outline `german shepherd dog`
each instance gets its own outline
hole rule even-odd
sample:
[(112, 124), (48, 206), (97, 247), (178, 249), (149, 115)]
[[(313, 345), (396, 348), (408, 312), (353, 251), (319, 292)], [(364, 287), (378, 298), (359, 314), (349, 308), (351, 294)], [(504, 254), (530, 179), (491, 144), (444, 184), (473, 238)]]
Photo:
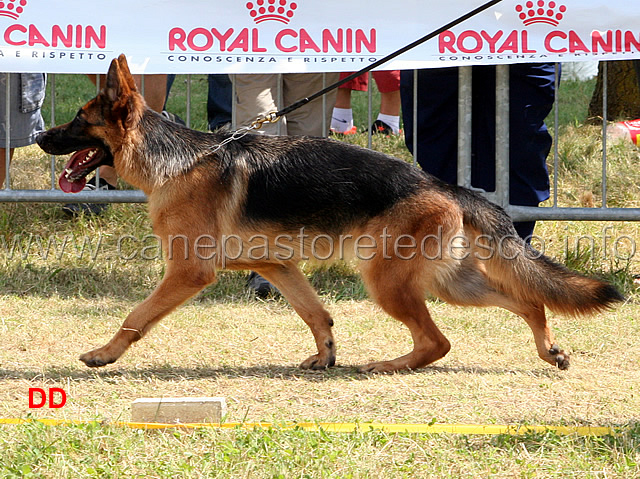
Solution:
[[(138, 93), (124, 55), (112, 61), (105, 86), (96, 97), (83, 106), (71, 122), (51, 129), (39, 135), (38, 143), (47, 153), (59, 155), (73, 153), (58, 183), (64, 191), (81, 191), (87, 175), (101, 165), (113, 165), (122, 179), (145, 192), (155, 234), (160, 236), (167, 265), (165, 276), (150, 296), (132, 311), (109, 343), (79, 357), (90, 368), (114, 363), (132, 343), (141, 339), (158, 321), (206, 286), (215, 282), (217, 269), (254, 270), (274, 284), (311, 329), (318, 351), (300, 364), (303, 369), (324, 369), (336, 364), (336, 346), (332, 333), (333, 320), (297, 265), (313, 252), (316, 259), (335, 259), (339, 250), (359, 259), (358, 267), (370, 295), (386, 312), (409, 327), (414, 350), (396, 359), (369, 363), (359, 368), (363, 372), (389, 372), (421, 368), (447, 355), (451, 344), (434, 323), (425, 304), (428, 292), (456, 306), (500, 306), (522, 317), (533, 331), (538, 354), (543, 360), (563, 370), (569, 367), (569, 355), (557, 346), (545, 316), (545, 306), (554, 311), (575, 315), (599, 312), (624, 299), (610, 284), (577, 274), (539, 254), (518, 237), (506, 212), (472, 191), (444, 183), (405, 162), (374, 151), (323, 138), (270, 136), (250, 134), (228, 140), (231, 132), (209, 133), (192, 130), (170, 121), (146, 107), (143, 97)], [(264, 242), (259, 255), (254, 249), (257, 238)]]

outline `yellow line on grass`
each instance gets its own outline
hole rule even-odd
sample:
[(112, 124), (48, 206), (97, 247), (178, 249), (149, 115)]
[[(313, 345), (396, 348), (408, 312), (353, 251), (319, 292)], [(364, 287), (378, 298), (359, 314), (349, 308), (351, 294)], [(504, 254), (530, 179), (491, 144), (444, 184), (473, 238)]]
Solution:
[(48, 426), (60, 426), (83, 425), (98, 423), (106, 425), (136, 429), (195, 429), (202, 428), (251, 430), (256, 429), (271, 429), (316, 431), (337, 432), (364, 432), (376, 430), (392, 433), (461, 434), (466, 435), (522, 435), (530, 433), (543, 433), (552, 432), (559, 435), (597, 436), (617, 435), (622, 428), (582, 426), (509, 425), (443, 424), (398, 424), (376, 423), (327, 423), (323, 422), (313, 423), (225, 423), (221, 424), (211, 423), (176, 424), (117, 422), (106, 422), (46, 419), (0, 418), (0, 424), (24, 424), (32, 422), (38, 422)]

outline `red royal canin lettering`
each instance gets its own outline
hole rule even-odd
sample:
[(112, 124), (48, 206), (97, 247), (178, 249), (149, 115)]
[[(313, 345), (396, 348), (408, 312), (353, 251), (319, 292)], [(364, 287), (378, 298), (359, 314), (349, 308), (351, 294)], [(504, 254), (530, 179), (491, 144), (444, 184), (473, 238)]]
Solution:
[(438, 36), (438, 46), (440, 54), (468, 54), (495, 53), (499, 54), (508, 53), (512, 54), (543, 53), (562, 54), (569, 53), (576, 54), (591, 53), (636, 52), (640, 51), (640, 32), (618, 30), (602, 32), (595, 30), (587, 37), (583, 37), (577, 32), (573, 30), (564, 31), (560, 30), (554, 30), (545, 35), (541, 45), (531, 45), (528, 30), (513, 30), (507, 33), (501, 30), (495, 32), (466, 30), (458, 33), (451, 31), (445, 31)]
[[(289, 53), (299, 52), (350, 53), (375, 53), (377, 49), (377, 33), (375, 29), (367, 31), (361, 29), (341, 28), (334, 30), (325, 29), (318, 35), (312, 34), (304, 28), (297, 30), (286, 28), (279, 31), (272, 40), (274, 48), (280, 52)], [(231, 28), (222, 31), (215, 28), (210, 29), (201, 27), (190, 30), (186, 30), (180, 27), (174, 27), (169, 30), (168, 39), (168, 47), (170, 51), (215, 52), (232, 52), (236, 50), (254, 53), (263, 53), (268, 51), (262, 42), (260, 36), (260, 31), (256, 28), (244, 28), (238, 31)]]
[(79, 25), (68, 25), (64, 26), (56, 25), (52, 26), (50, 30), (42, 31), (32, 24), (26, 25), (15, 24), (8, 27), (4, 32), (3, 38), (6, 44), (14, 46), (22, 46), (26, 45), (34, 47), (56, 47), (61, 46), (79, 48), (92, 48), (105, 49), (107, 40), (107, 30), (105, 24), (98, 27)]

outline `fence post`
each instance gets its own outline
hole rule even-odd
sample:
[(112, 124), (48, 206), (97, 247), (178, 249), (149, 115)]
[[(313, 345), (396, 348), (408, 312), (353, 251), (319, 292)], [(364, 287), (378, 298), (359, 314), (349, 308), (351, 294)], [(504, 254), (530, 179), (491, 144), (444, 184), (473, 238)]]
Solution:
[(608, 61), (602, 62), (603, 70), (603, 89), (602, 93), (603, 97), (602, 104), (603, 115), (602, 138), (602, 147), (603, 151), (602, 162), (602, 208), (606, 208), (607, 202), (607, 129), (608, 107)]
[(414, 68), (413, 73), (413, 108), (412, 112), (413, 126), (413, 139), (412, 143), (413, 151), (413, 165), (417, 167), (418, 141), (418, 130), (417, 126), (418, 122), (418, 70)]
[(472, 142), (472, 66), (458, 67), (458, 134), (457, 139), (458, 157), (457, 184), (464, 187), (471, 188), (471, 164)]
[(6, 137), (5, 142), (5, 158), (2, 160), (5, 161), (5, 181), (4, 190), (10, 190), (10, 161), (11, 157), (10, 152), (10, 134), (11, 130), (10, 115), (10, 98), (11, 100), (10, 91), (10, 73), (5, 73), (5, 133)]
[[(55, 110), (56, 106), (55, 95), (55, 82), (56, 78), (55, 74), (49, 74), (48, 79), (50, 86), (51, 115), (50, 116), (51, 127), (56, 127), (56, 121)], [(55, 155), (50, 155), (50, 179), (51, 185), (50, 189), (55, 191), (57, 182), (56, 181), (56, 173), (55, 169), (56, 157)]]
[(368, 83), (367, 94), (367, 126), (368, 136), (367, 143), (369, 149), (372, 149), (372, 132), (370, 126), (372, 123), (372, 74), (370, 70), (367, 74)]
[(553, 185), (553, 207), (558, 208), (558, 182), (559, 160), (559, 142), (560, 138), (559, 131), (559, 93), (560, 71), (560, 63), (555, 63), (554, 88), (554, 132), (553, 136), (554, 154)]
[(497, 65), (496, 68), (496, 174), (496, 185), (495, 198), (497, 203), (504, 208), (507, 208), (509, 204), (509, 65)]

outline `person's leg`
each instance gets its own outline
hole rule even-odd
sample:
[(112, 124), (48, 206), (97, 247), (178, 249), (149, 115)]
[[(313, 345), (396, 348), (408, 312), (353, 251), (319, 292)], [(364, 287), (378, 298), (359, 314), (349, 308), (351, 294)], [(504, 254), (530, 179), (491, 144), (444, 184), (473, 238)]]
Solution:
[(381, 100), (380, 111), (376, 120), (372, 125), (372, 133), (379, 133), (387, 135), (395, 134), (396, 135), (400, 133), (400, 91), (398, 90), (393, 92), (381, 93)]
[[(552, 110), (555, 93), (555, 64), (523, 64), (510, 66), (510, 162), (511, 166), (510, 189), (510, 203), (518, 205), (536, 206), (550, 197), (550, 185), (546, 161), (552, 145), (552, 138), (547, 129), (544, 120)], [(530, 238), (536, 222), (516, 222), (515, 227), (522, 238)]]
[[(549, 197), (549, 179), (545, 160), (551, 147), (551, 138), (544, 124), (544, 119), (552, 109), (554, 93), (554, 70), (551, 64), (551, 70), (534, 64), (512, 65), (510, 69), (510, 120), (509, 129), (510, 173), (509, 200), (513, 205), (535, 206)], [(495, 66), (474, 66), (472, 72), (473, 107), (472, 112), (472, 186), (489, 191), (495, 191), (495, 160), (496, 150), (495, 137), (496, 103), (495, 90)], [(536, 222), (514, 222), (517, 233), (524, 239), (530, 238)]]
[[(238, 127), (248, 126), (257, 118), (278, 110), (278, 86), (280, 79), (279, 74), (235, 74), (235, 81), (236, 103), (236, 119)], [(257, 133), (266, 134), (287, 134), (287, 118), (281, 118), (280, 122), (273, 124), (269, 123), (265, 123)]]
[[(555, 92), (555, 68), (553, 64), (524, 64), (510, 66), (509, 135), (510, 172), (509, 201), (513, 205), (536, 206), (549, 197), (549, 179), (546, 162), (552, 143), (552, 139), (543, 121), (552, 109)], [(472, 151), (472, 185), (490, 191), (495, 190), (495, 169), (486, 167), (495, 163), (495, 66), (475, 66), (472, 71), (474, 89)], [(528, 221), (514, 224), (519, 235), (525, 239), (530, 238), (536, 222)]]
[[(327, 126), (326, 130), (328, 134), (332, 113), (336, 99), (336, 89), (325, 95), (326, 101), (326, 109), (324, 109), (322, 98), (318, 98), (304, 106), (287, 115), (287, 124), (288, 134), (293, 135), (323, 136), (324, 129), (323, 125)], [(284, 107), (322, 90), (324, 84), (329, 85), (339, 80), (339, 73), (304, 73), (300, 74), (283, 74), (284, 90)], [(323, 74), (325, 77), (323, 82)]]
[[(368, 82), (367, 75), (362, 75), (345, 83), (338, 88), (336, 94), (336, 99), (332, 114), (330, 129), (332, 133), (349, 134), (353, 134), (357, 132), (357, 128), (354, 126), (353, 115), (351, 104), (351, 91), (354, 89), (360, 91), (366, 91)], [(339, 77), (340, 81), (354, 72), (341, 72)]]
[[(279, 109), (278, 103), (280, 76), (276, 74), (235, 74), (236, 112), (236, 121), (239, 127), (248, 126), (257, 118)], [(257, 297), (266, 298), (269, 294), (279, 292), (269, 281), (256, 272), (251, 272), (247, 280), (247, 286)], [(279, 134), (286, 135), (287, 129), (286, 118), (281, 118), (277, 124), (265, 123), (256, 133), (275, 135)]]
[(336, 97), (335, 108), (347, 109), (351, 109), (351, 88), (345, 88), (341, 87), (337, 89)]
[(523, 64), (510, 66), (510, 152), (512, 175), (510, 194), (513, 199), (512, 204), (533, 205), (549, 198), (549, 178), (546, 166), (546, 160), (552, 145), (552, 138), (544, 122), (552, 109), (555, 96), (555, 64)]
[(227, 74), (208, 74), (207, 118), (209, 131), (213, 131), (223, 126), (231, 123), (232, 119), (232, 83)]
[[(9, 99), (9, 116), (10, 124), (7, 124), (4, 103), (0, 111), (0, 187), (4, 186), (7, 174), (6, 167), (7, 145), (9, 149), (9, 162), (12, 158), (15, 148), (27, 146), (34, 143), (38, 134), (46, 129), (40, 108), (44, 100), (46, 84), (46, 76), (41, 73), (1, 73), (0, 80), (0, 103), (6, 98), (7, 80), (10, 84)], [(8, 136), (10, 142), (6, 142)]]
[(166, 110), (166, 105), (173, 83), (175, 82), (176, 74), (167, 74), (166, 89), (165, 99), (165, 103), (162, 110)]
[(380, 110), (377, 119), (372, 126), (372, 133), (395, 134), (399, 134), (400, 126), (400, 112), (401, 106), (400, 83), (400, 73), (397, 69), (393, 71), (376, 71), (372, 73), (381, 97)]
[(153, 74), (151, 75), (134, 75), (134, 80), (139, 90), (143, 95), (148, 106), (156, 112), (162, 112), (165, 103), (167, 88), (167, 74)]
[(391, 92), (381, 92), (381, 97), (380, 112), (381, 114), (399, 117), (400, 113), (400, 106), (401, 102), (400, 93), (399, 89)]
[[(442, 68), (440, 69), (422, 70), (418, 71), (418, 90), (417, 161), (424, 170), (448, 183), (457, 184), (458, 90), (458, 68)], [(511, 203), (534, 206), (545, 199), (545, 186), (548, 193), (548, 178), (542, 156), (546, 158), (545, 135), (541, 135), (539, 118), (547, 115), (542, 111), (535, 115), (536, 129), (524, 128), (530, 132), (518, 131), (519, 127), (513, 118), (524, 118), (524, 109), (518, 105), (522, 100), (514, 97), (514, 90), (511, 94), (512, 113), (511, 135), (511, 174), (510, 193)], [(471, 182), (474, 187), (495, 191), (495, 89), (495, 67), (473, 67), (473, 102), (472, 169)], [(402, 71), (400, 87), (406, 146), (413, 152), (413, 70)], [(535, 222), (519, 222), (514, 224), (519, 235), (524, 239), (531, 236)], [(531, 149), (531, 141), (522, 138), (522, 134), (539, 138), (538, 147)], [(516, 85), (515, 95), (531, 99), (530, 93)], [(523, 187), (522, 180), (524, 172), (530, 185)]]
[(423, 169), (444, 181), (453, 184), (457, 184), (457, 84), (458, 72), (457, 68), (439, 68), (418, 71), (417, 100), (417, 152), (414, 152), (414, 127), (413, 115), (414, 109), (413, 92), (414, 88), (413, 83), (414, 74), (413, 70), (401, 71), (401, 95), (405, 142), (409, 150), (416, 155), (417, 161)]

